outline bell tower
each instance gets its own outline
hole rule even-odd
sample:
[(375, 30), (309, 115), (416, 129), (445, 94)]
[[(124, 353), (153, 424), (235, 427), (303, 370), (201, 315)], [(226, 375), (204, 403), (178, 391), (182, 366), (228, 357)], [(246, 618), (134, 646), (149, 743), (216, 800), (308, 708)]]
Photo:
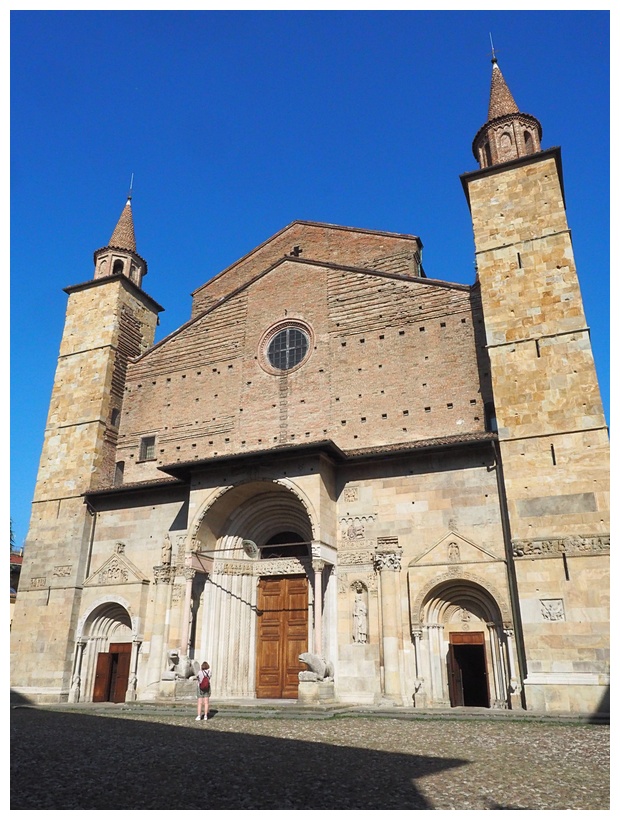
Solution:
[(129, 197), (107, 247), (95, 252), (95, 271), (93, 279), (65, 288), (68, 298), (66, 316), (35, 489), (30, 525), (25, 544), (19, 599), (16, 603), (11, 634), (11, 677), (18, 692), (36, 691), (39, 701), (56, 702), (66, 700), (70, 685), (76, 624), (82, 584), (89, 573), (89, 547), (94, 519), (84, 502), (84, 492), (113, 485), (117, 467), (115, 455), (128, 360), (152, 347), (160, 306), (140, 288), (147, 264), (136, 252), (131, 202)]
[(509, 525), (519, 610), (523, 631), (521, 636), (527, 674), (524, 683), (527, 709), (569, 709), (576, 694), (595, 711), (605, 694), (608, 679), (609, 555), (609, 441), (576, 270), (565, 207), (560, 147), (541, 148), (542, 127), (536, 118), (519, 110), (493, 55), (488, 119), (475, 136), (472, 149), (481, 169), (461, 176), (473, 223), (476, 262), (486, 338)]

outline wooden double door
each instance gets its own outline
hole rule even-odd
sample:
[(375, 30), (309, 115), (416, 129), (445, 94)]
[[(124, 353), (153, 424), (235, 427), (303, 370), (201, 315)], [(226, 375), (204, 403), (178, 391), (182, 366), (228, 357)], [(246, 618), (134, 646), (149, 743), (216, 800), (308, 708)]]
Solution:
[(125, 701), (128, 684), (132, 643), (111, 643), (108, 652), (98, 653), (93, 696), (93, 702), (109, 702), (120, 703)]
[(298, 672), (308, 667), (299, 662), (299, 654), (308, 651), (308, 582), (305, 576), (262, 577), (259, 582), (257, 607), (258, 611), (256, 685), (256, 697), (261, 698), (298, 698)]

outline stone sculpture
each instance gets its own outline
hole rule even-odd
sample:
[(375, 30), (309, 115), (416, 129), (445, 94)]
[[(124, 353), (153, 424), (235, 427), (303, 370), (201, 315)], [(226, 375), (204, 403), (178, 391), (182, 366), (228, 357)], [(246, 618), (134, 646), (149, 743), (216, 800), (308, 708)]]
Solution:
[(308, 666), (308, 670), (301, 671), (298, 676), (300, 681), (320, 681), (333, 679), (334, 670), (332, 664), (324, 659), (315, 654), (307, 652), (301, 653), (298, 657), (300, 661)]
[(367, 621), (367, 606), (363, 599), (361, 590), (357, 590), (353, 608), (353, 639), (354, 643), (361, 644), (367, 643), (367, 634), (368, 630)]

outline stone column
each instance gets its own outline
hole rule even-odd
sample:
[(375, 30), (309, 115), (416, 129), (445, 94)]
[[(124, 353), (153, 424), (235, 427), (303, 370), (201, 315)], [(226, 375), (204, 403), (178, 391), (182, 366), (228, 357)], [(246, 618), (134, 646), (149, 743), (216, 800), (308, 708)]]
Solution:
[(422, 673), (421, 647), (422, 633), (422, 629), (416, 629), (412, 631), (412, 638), (414, 646), (415, 670), (415, 674), (413, 698), (413, 707), (425, 705), (425, 695), (422, 691), (424, 680)]
[(322, 638), (322, 611), (323, 607), (322, 584), (322, 575), (325, 564), (324, 560), (314, 559), (312, 565), (314, 572), (314, 651), (319, 657), (323, 657)]
[(496, 627), (494, 623), (487, 623), (487, 627), (489, 634), (489, 641), (491, 653), (491, 663), (493, 672), (494, 686), (494, 691), (491, 705), (495, 708), (506, 708), (505, 673), (499, 640)]
[(507, 655), (509, 681), (510, 703), (512, 708), (522, 708), (521, 696), (522, 684), (515, 660), (514, 639), (514, 629), (505, 629), (504, 632), (506, 637)]
[(132, 640), (132, 650), (130, 662), (130, 674), (128, 680), (128, 685), (125, 698), (126, 702), (136, 701), (137, 695), (137, 674), (138, 656), (142, 641), (134, 637)]
[(150, 642), (147, 670), (147, 680), (141, 683), (141, 690), (157, 683), (162, 679), (165, 641), (166, 637), (165, 632), (168, 628), (169, 616), (168, 610), (170, 597), (170, 588), (173, 577), (173, 570), (170, 565), (162, 565), (154, 567), (154, 576), (155, 586), (153, 595), (152, 620), (153, 627)]
[(398, 577), (401, 567), (401, 558), (402, 550), (396, 550), (375, 553), (375, 567), (380, 574), (381, 594), (382, 636), (384, 671), (384, 682), (385, 696), (401, 702), (402, 696), (400, 685), (399, 652), (401, 644), (398, 589)]
[(182, 620), (181, 641), (181, 657), (188, 657), (189, 653), (190, 620), (191, 610), (191, 597), (193, 581), (197, 571), (192, 567), (186, 565), (183, 569), (183, 574), (186, 580), (186, 585), (185, 596)]
[(81, 671), (84, 649), (87, 642), (81, 638), (76, 643), (76, 651), (71, 686), (68, 698), (68, 702), (80, 702), (81, 678)]
[(443, 625), (434, 623), (428, 625), (427, 630), (429, 638), (429, 659), (431, 676), (430, 687), (431, 705), (435, 706), (439, 706), (449, 705), (449, 696), (444, 685), (444, 672), (445, 662), (442, 651), (443, 635)]

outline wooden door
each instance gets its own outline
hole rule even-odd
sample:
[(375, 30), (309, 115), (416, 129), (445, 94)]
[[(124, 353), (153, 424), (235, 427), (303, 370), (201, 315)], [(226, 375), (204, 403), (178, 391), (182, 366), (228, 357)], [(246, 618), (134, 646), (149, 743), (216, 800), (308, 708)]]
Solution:
[(132, 644), (128, 643), (110, 644), (110, 652), (113, 656), (113, 664), (112, 675), (110, 683), (110, 690), (109, 701), (116, 703), (125, 702), (127, 688), (128, 684)]
[(452, 706), (480, 706), (489, 708), (490, 704), (488, 680), (483, 632), (452, 632), (450, 636), (448, 663), (450, 701)]
[(111, 674), (112, 658), (110, 653), (98, 653), (95, 677), (95, 681), (93, 695), (93, 702), (107, 702), (109, 699), (109, 687)]
[(258, 594), (257, 659), (256, 676), (257, 682), (256, 693), (258, 698), (296, 698), (298, 691), (298, 673), (306, 667), (298, 661), (299, 654), (308, 650), (308, 584), (305, 576), (285, 576), (281, 577), (260, 578)]
[(124, 702), (128, 684), (132, 643), (110, 644), (110, 651), (105, 653), (98, 653), (93, 694), (93, 702), (106, 702), (110, 701), (116, 703)]

